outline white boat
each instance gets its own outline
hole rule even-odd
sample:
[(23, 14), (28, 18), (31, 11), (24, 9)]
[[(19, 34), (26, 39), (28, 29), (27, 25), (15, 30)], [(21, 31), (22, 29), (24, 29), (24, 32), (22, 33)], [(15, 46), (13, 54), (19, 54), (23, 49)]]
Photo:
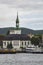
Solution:
[(27, 52), (37, 52), (35, 53), (39, 52), (43, 52), (40, 50), (42, 49), (37, 46), (31, 46), (29, 47), (28, 47), (24, 50)]

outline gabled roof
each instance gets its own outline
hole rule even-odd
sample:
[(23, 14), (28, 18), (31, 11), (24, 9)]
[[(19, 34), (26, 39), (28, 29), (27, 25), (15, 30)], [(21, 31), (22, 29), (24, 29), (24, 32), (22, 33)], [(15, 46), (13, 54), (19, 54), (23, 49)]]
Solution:
[(11, 34), (6, 36), (5, 35), (4, 40), (30, 40), (30, 37), (24, 34)]

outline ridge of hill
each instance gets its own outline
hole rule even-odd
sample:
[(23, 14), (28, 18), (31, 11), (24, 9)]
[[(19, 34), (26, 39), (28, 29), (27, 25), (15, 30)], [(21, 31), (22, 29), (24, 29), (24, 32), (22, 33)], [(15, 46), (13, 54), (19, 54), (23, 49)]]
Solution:
[[(18, 28), (21, 29), (21, 34), (31, 34), (29, 33), (34, 34), (43, 34), (43, 30), (34, 30), (26, 28)], [(0, 34), (6, 35), (9, 30), (15, 30), (17, 28), (12, 27), (9, 27), (5, 28), (0, 28)]]

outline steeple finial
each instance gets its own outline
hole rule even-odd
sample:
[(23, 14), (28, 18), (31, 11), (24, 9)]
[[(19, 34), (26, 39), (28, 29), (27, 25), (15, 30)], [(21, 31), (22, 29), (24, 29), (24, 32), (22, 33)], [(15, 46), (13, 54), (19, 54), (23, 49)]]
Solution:
[(19, 22), (18, 13), (17, 11), (17, 15), (16, 24), (16, 28), (19, 28)]

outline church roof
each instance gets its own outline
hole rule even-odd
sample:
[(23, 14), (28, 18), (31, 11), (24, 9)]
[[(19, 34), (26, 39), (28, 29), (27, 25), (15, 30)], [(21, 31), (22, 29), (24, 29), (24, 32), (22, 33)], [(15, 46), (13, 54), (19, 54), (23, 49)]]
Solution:
[(5, 36), (3, 40), (30, 40), (30, 37), (24, 34), (12, 34)]

